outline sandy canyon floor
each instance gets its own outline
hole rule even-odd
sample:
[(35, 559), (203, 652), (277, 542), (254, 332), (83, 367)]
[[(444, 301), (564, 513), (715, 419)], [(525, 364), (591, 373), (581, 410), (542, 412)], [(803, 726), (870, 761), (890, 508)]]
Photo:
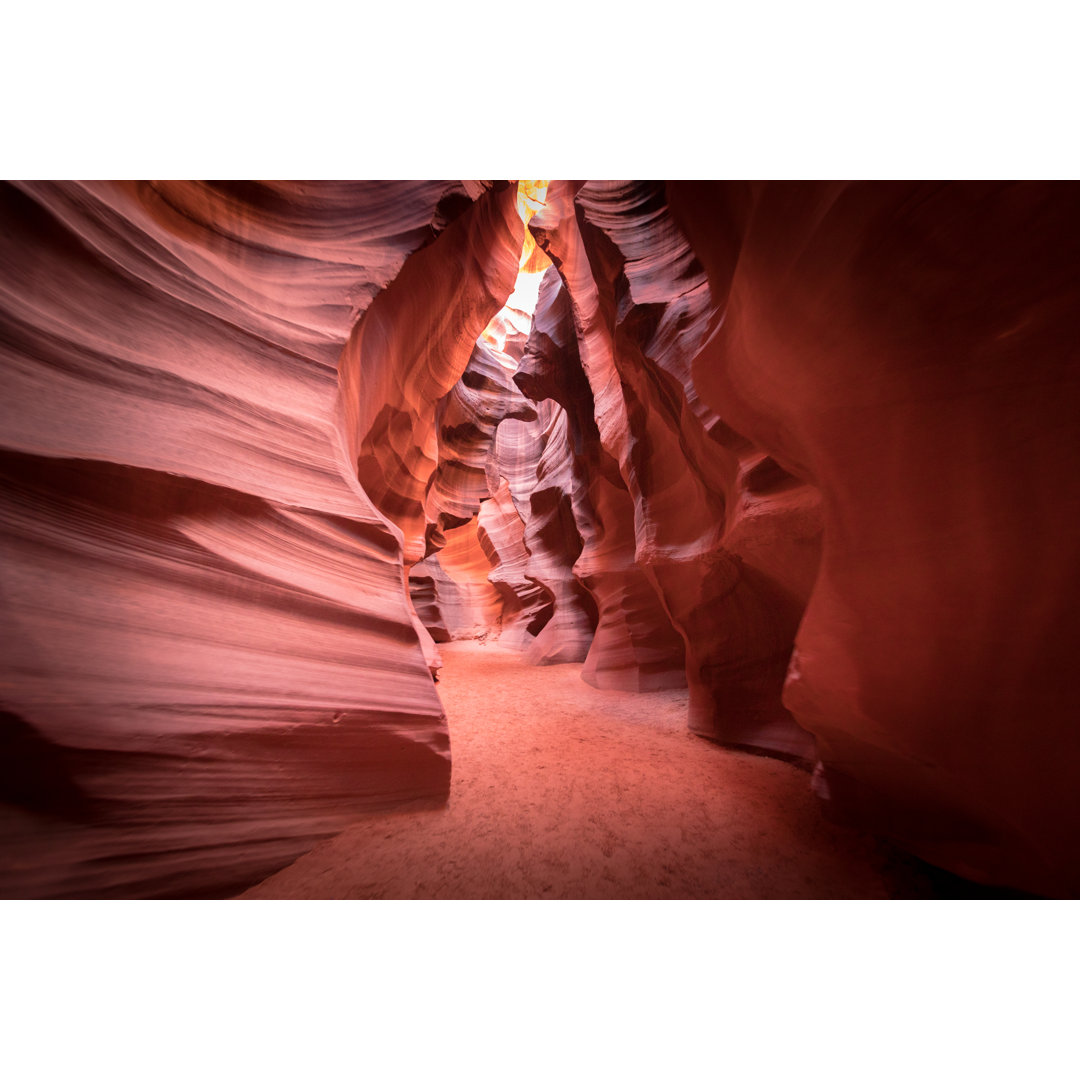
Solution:
[(606, 899), (933, 898), (936, 891), (926, 872), (870, 837), (825, 821), (811, 792), (808, 773), (783, 762), (723, 748), (686, 731), (686, 690), (642, 694), (594, 689), (580, 679), (581, 664), (530, 667), (497, 645), (457, 642), (442, 647), (445, 664), (438, 687), (449, 719), (453, 758), (452, 794), (444, 809), (371, 815), (243, 894), (246, 899)]

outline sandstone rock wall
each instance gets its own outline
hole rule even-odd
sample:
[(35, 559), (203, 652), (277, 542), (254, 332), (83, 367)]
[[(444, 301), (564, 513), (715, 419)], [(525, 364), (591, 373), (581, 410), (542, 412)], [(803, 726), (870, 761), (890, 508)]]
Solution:
[[(767, 460), (764, 451), (736, 433), (700, 399), (691, 366), (715, 328), (720, 315), (704, 271), (667, 207), (663, 184), (641, 183), (552, 184), (546, 208), (531, 227), (561, 275), (574, 331), (573, 349), (591, 394), (593, 422), (581, 417), (582, 437), (591, 443), (587, 473), (594, 524), (578, 573), (595, 591), (603, 614), (588, 673), (600, 686), (621, 682), (641, 688), (674, 684), (682, 653), (691, 694), (690, 727), (727, 743), (760, 747), (802, 758), (813, 756), (812, 741), (782, 705), (781, 692), (795, 632), (816, 569), (818, 522), (815, 492)], [(575, 366), (566, 329), (558, 336), (565, 368)], [(673, 644), (666, 621), (681, 634), (684, 651)], [(544, 374), (559, 367), (551, 360), (532, 365)], [(522, 385), (536, 378), (528, 369)]]
[(1062, 896), (1080, 893), (1080, 736), (1074, 658), (1080, 635), (1080, 491), (1080, 362), (1072, 325), (1080, 293), (1080, 221), (1074, 184), (668, 184), (671, 207), (701, 261), (724, 319), (692, 364), (693, 380), (703, 400), (784, 467), (820, 489), (824, 523), (822, 564), (797, 639), (783, 699), (801, 725), (814, 734), (821, 760), (817, 788), (837, 814), (881, 830), (940, 866), (978, 879)]
[[(0, 888), (5, 896), (216, 894), (272, 871), (365, 809), (446, 798), (449, 779), (448, 735), (403, 587), (402, 535), (357, 481), (350, 445), (370, 422), (348, 395), (357, 375), (393, 382), (374, 352), (358, 359), (352, 328), (416, 250), (426, 256), (433, 241), (489, 273), (479, 235), (500, 225), (504, 195), (454, 183), (330, 184), (63, 184), (7, 185), (0, 194), (0, 445), (0, 590), (3, 596), (0, 848)], [(344, 409), (337, 368), (346, 353)]]
[(566, 435), (563, 441), (568, 492), (581, 545), (572, 572), (587, 589), (597, 609), (597, 625), (585, 658), (582, 678), (600, 688), (646, 690), (685, 685), (683, 641), (670, 622), (655, 589), (635, 560), (633, 499), (622, 480), (616, 463), (601, 444), (591, 389), (581, 365), (572, 305), (558, 272), (553, 268), (545, 277), (529, 340), (515, 380), (529, 398), (557, 403), (566, 413)]
[[(15, 184), (0, 190), (0, 619), (0, 891), (9, 896), (218, 895), (273, 870), (362, 811), (447, 797), (448, 731), (430, 674), (440, 666), (435, 639), (485, 635), (536, 663), (584, 660), (583, 678), (604, 689), (690, 686), (689, 728), (711, 738), (816, 763), (814, 785), (830, 812), (882, 832), (941, 866), (984, 881), (1058, 895), (1080, 894), (1080, 746), (1072, 665), (1078, 634), (1080, 371), (1070, 320), (1080, 292), (1080, 219), (1072, 185), (553, 183), (530, 228), (512, 185), (444, 183), (334, 184)], [(541, 269), (550, 256), (533, 319), (509, 303), (519, 268)]]

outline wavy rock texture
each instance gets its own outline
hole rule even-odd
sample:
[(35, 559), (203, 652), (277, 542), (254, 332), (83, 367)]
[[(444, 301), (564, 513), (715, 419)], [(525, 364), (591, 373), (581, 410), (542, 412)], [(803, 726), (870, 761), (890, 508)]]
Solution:
[(574, 576), (573, 563), (581, 548), (573, 502), (576, 496), (575, 459), (562, 406), (548, 399), (534, 409), (515, 383), (527, 336), (520, 330), (532, 317), (509, 306), (491, 320), (475, 347), (462, 377), (435, 406), (437, 464), (430, 477), (424, 511), (427, 558), (411, 571), (411, 588), (422, 620), (435, 638), (497, 637), (503, 646), (522, 650), (527, 663), (540, 664), (581, 661), (588, 651), (596, 621), (593, 601)]
[[(2, 193), (0, 457), (0, 582), (5, 600), (1, 740), (5, 746), (0, 887), (7, 896), (220, 894), (280, 866), (362, 810), (447, 796), (449, 777), (447, 732), (403, 587), (402, 537), (358, 484), (345, 448), (359, 418), (342, 418), (337, 363), (345, 349), (350, 378), (369, 361), (356, 355), (352, 326), (415, 252), (437, 236), (458, 257), (506, 199), (452, 183), (332, 184), (64, 184), (6, 186)], [(386, 378), (381, 360), (372, 359), (372, 378)]]
[(648, 690), (685, 686), (684, 646), (662, 606), (658, 593), (634, 560), (634, 502), (621, 479), (615, 462), (602, 447), (594, 415), (591, 389), (581, 366), (571, 304), (557, 271), (552, 268), (544, 278), (529, 340), (514, 380), (530, 399), (555, 401), (565, 410), (567, 427), (566, 446), (568, 485), (581, 547), (572, 572), (587, 589), (597, 607), (597, 626), (584, 662), (583, 679), (598, 688)]
[(487, 469), (497, 426), (506, 418), (536, 419), (536, 413), (511, 380), (524, 342), (520, 335), (500, 335), (510, 354), (483, 340), (477, 341), (464, 373), (448, 393), (437, 402), (435, 410), (437, 465), (430, 477), (424, 509), (427, 557), (410, 570), (410, 589), (418, 616), (435, 641), (498, 635), (503, 623), (503, 599), (513, 600), (515, 595), (488, 578), (499, 564), (498, 555), (478, 530), (478, 515), (485, 500), (491, 497)]
[[(599, 639), (594, 670), (638, 671), (637, 685), (669, 685), (677, 651), (656, 635), (657, 613), (643, 575), (684, 640), (691, 729), (730, 744), (756, 746), (805, 758), (812, 755), (812, 740), (781, 705), (781, 692), (795, 632), (817, 566), (815, 495), (792, 476), (765, 483), (764, 454), (730, 432), (720, 416), (702, 403), (691, 376), (691, 364), (715, 328), (717, 311), (706, 276), (668, 210), (662, 184), (552, 184), (546, 209), (533, 221), (532, 230), (558, 269), (568, 294), (580, 363), (590, 387), (601, 454), (595, 455), (591, 493), (601, 539), (581, 563), (578, 572), (600, 595), (614, 590), (601, 609), (619, 608), (619, 632)], [(759, 467), (757, 490), (748, 489), (748, 476)], [(604, 650), (621, 659), (602, 660)]]
[(491, 496), (487, 467), (497, 427), (504, 419), (536, 420), (537, 414), (512, 380), (524, 341), (518, 342), (519, 348), (508, 354), (480, 340), (476, 344), (464, 373), (447, 395), (438, 402), (435, 415), (437, 432), (438, 462), (429, 487), (425, 510), (428, 544), (441, 544), (440, 529), (450, 523), (462, 524), (476, 516), (482, 502)]
[[(466, 371), (477, 349), (477, 339), (512, 291), (525, 229), (517, 210), (515, 188), (505, 185), (485, 195), (447, 227), (437, 242), (408, 260), (391, 287), (378, 297), (350, 337), (341, 359), (341, 411), (348, 455), (355, 461), (357, 478), (378, 509), (401, 532), (405, 571), (401, 584), (432, 674), (442, 665), (435, 642), (412, 607), (406, 570), (431, 553), (430, 535), (440, 526), (426, 517), (429, 495), (440, 457), (437, 413), (446, 400)], [(453, 512), (469, 497), (464, 491), (449, 495), (450, 526), (468, 519)], [(454, 485), (445, 484), (433, 494), (445, 498)]]
[(446, 531), (444, 547), (410, 570), (410, 588), (418, 615), (437, 641), (497, 636), (501, 627), (503, 599), (498, 587), (489, 579), (495, 564), (478, 535), (477, 521), (474, 517), (461, 526)]
[[(430, 543), (444, 545), (411, 571), (414, 596), (423, 607), (421, 619), (435, 635), (445, 633), (452, 637), (497, 637), (501, 646), (521, 650), (528, 664), (580, 662), (587, 654), (597, 618), (589, 594), (574, 577), (573, 563), (581, 549), (571, 498), (573, 455), (567, 440), (565, 412), (555, 402), (543, 401), (536, 410), (527, 407), (505, 412), (472, 446), (487, 448), (483, 486), (472, 491), (471, 502), (459, 496), (470, 488), (463, 478), (462, 458), (452, 452), (448, 470), (440, 462), (439, 475), (458, 481), (451, 492), (434, 501), (435, 507), (457, 497), (460, 512), (475, 506), (475, 516), (453, 530), (437, 527), (450, 516), (440, 513), (429, 525)], [(506, 400), (525, 402), (512, 382)], [(440, 436), (440, 453), (453, 444)], [(475, 425), (463, 425), (476, 434)]]
[(493, 567), (487, 578), (499, 591), (501, 606), (499, 645), (524, 652), (531, 646), (553, 614), (552, 593), (529, 574), (530, 553), (525, 543), (525, 527), (513, 500), (508, 481), (502, 479), (493, 496), (483, 503), (477, 516), (477, 533)]
[(1053, 895), (1080, 895), (1080, 746), (1072, 665), (1078, 634), (1080, 383), (1070, 318), (1080, 298), (1080, 215), (1067, 185), (553, 183), (529, 230), (551, 260), (532, 321), (509, 302), (521, 261), (537, 269), (511, 185), (420, 183), (342, 184), (19, 184), (2, 189), (0, 269), (0, 578), (4, 620), (0, 707), (0, 890), (5, 896), (220, 895), (268, 873), (367, 809), (447, 798), (448, 731), (430, 675), (440, 664), (434, 638), (494, 637), (533, 664), (584, 660), (584, 677), (598, 687), (643, 690), (689, 684), (691, 729), (711, 738), (818, 762), (814, 784), (832, 813), (883, 832), (934, 863), (982, 881)]
[(1080, 734), (1074, 660), (1080, 633), (1080, 508), (1075, 470), (1080, 457), (1080, 381), (1073, 324), (1080, 293), (1080, 217), (1072, 184), (876, 184), (668, 185), (672, 207), (705, 268), (724, 321), (692, 366), (700, 397), (786, 468), (821, 488), (824, 522), (822, 566), (798, 635), (784, 700), (802, 725), (815, 734), (821, 760), (818, 788), (837, 813), (873, 825), (931, 861), (969, 877), (1054, 895), (1080, 895)]
[[(449, 226), (437, 243), (415, 255), (357, 325), (343, 353), (341, 367), (342, 403), (348, 450), (356, 462), (359, 481), (374, 503), (403, 532), (405, 564), (412, 565), (426, 556), (428, 488), (439, 462), (436, 416), (442, 402), (464, 375), (477, 350), (477, 339), (513, 289), (525, 228), (515, 209), (516, 189), (506, 187), (484, 198)], [(466, 385), (442, 408), (453, 411), (470, 389), (475, 398), (484, 388)], [(478, 381), (486, 376), (481, 366), (473, 365)], [(445, 497), (450, 483), (435, 492)], [(474, 403), (481, 410), (487, 402)]]
[(573, 565), (582, 547), (573, 505), (572, 455), (569, 448), (566, 414), (556, 402), (540, 401), (535, 422), (507, 421), (498, 428), (489, 473), (494, 488), (496, 481), (506, 483), (511, 503), (523, 525), (523, 542), (527, 552), (526, 580), (541, 587), (551, 608), (534, 639), (526, 643), (524, 658), (530, 664), (580, 662), (587, 654), (596, 624), (596, 610), (588, 593), (574, 577)]

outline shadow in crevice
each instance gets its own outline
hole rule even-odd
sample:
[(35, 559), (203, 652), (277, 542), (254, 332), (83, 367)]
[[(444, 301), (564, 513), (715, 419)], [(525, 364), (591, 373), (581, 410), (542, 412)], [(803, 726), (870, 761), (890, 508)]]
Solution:
[(101, 812), (98, 802), (87, 795), (74, 777), (69, 752), (66, 748), (51, 741), (16, 713), (0, 709), (0, 802), (49, 817), (70, 821), (90, 821), (99, 817)]
[(1008, 887), (981, 884), (931, 864), (915, 856), (900, 850), (887, 841), (879, 839), (877, 847), (881, 873), (889, 890), (889, 898), (903, 900), (1045, 900), (1049, 897)]

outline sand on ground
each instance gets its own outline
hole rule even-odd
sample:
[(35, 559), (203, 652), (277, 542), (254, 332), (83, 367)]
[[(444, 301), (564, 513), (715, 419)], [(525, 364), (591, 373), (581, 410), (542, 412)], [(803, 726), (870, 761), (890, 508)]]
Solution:
[(886, 898), (896, 894), (873, 838), (825, 821), (810, 788), (810, 774), (785, 762), (723, 748), (686, 730), (686, 690), (639, 693), (598, 690), (581, 681), (581, 664), (533, 667), (495, 644), (457, 642), (442, 646), (445, 664), (438, 687), (448, 716), (453, 756), (451, 795), (445, 809), (372, 814), (243, 894), (245, 898), (457, 899), (649, 899)]

